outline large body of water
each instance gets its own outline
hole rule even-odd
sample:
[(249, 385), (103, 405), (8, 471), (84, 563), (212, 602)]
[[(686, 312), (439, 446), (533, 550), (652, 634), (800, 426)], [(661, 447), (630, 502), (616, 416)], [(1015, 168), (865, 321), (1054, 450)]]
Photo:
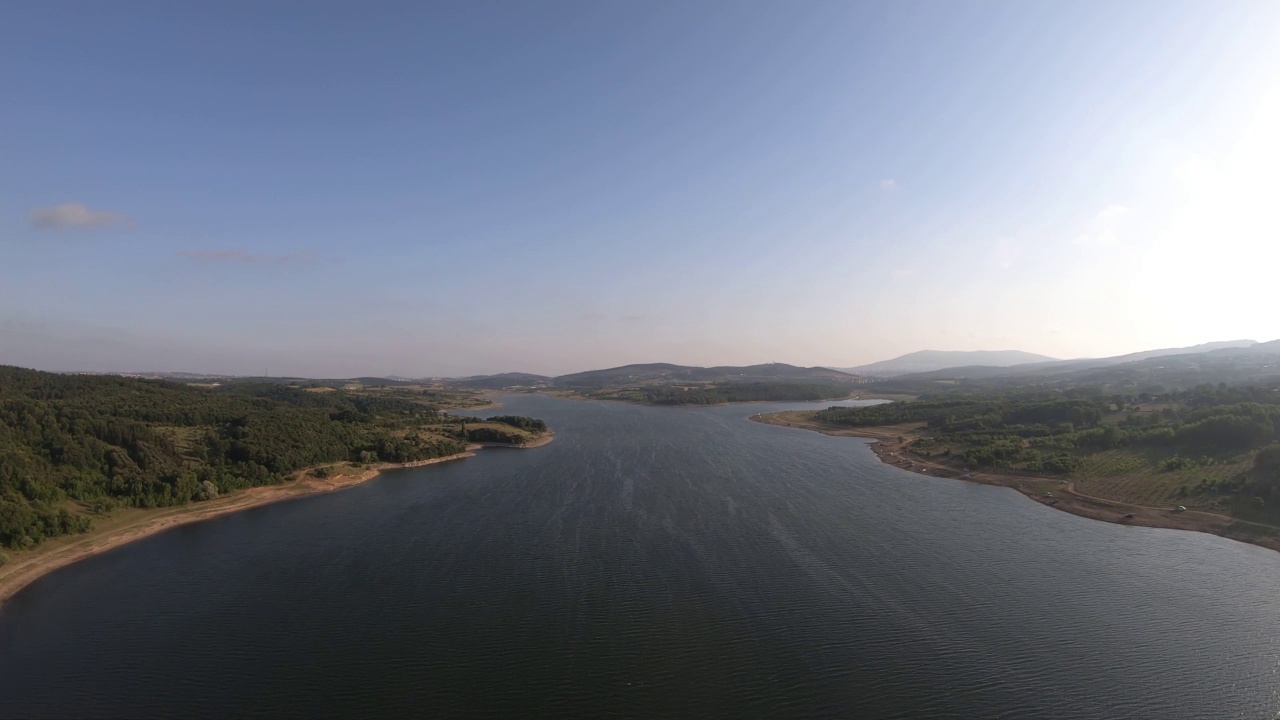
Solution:
[(503, 411), (545, 417), (558, 431), (556, 443), (531, 451), (492, 449), (464, 462), (393, 472), (348, 491), (264, 507), (157, 535), (41, 579), (0, 610), (0, 717), (355, 716), (629, 718), (696, 717), (1008, 718), (1276, 718), (1280, 712), (1280, 554), (1206, 535), (1104, 524), (1055, 511), (1004, 489), (918, 476), (879, 463), (862, 441), (751, 423), (746, 415), (781, 405), (670, 409), (526, 397), (509, 398)]

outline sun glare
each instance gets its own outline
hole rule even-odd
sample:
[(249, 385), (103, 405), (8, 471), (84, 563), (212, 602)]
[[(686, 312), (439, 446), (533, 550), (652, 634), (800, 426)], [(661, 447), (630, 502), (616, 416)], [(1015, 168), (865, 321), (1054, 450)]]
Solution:
[[(1217, 156), (1193, 155), (1174, 172), (1178, 190), (1166, 222), (1157, 231), (1147, 250), (1142, 274), (1146, 289), (1178, 307), (1167, 307), (1161, 315), (1191, 327), (1233, 326), (1277, 329), (1271, 298), (1280, 237), (1280, 170), (1280, 84), (1261, 96), (1251, 119), (1225, 152)], [(1180, 292), (1162, 292), (1176, 285)]]

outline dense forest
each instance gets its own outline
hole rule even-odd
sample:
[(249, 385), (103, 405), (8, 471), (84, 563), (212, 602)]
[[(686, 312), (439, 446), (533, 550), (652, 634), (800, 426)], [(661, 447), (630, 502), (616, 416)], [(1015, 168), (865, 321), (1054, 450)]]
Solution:
[[(219, 388), (194, 387), (162, 381), (106, 376), (64, 375), (0, 366), (0, 545), (15, 548), (31, 547), (46, 538), (89, 529), (89, 516), (121, 505), (146, 508), (181, 504), (252, 486), (283, 482), (300, 469), (328, 462), (407, 462), (462, 452), (473, 437), (464, 419), (444, 415), (435, 408), (408, 397), (369, 396), (329, 389), (322, 392), (275, 383), (235, 383)], [(540, 420), (506, 416), (493, 421), (510, 425), (511, 432), (493, 439), (510, 443), (546, 429)]]
[(1186, 488), (1185, 494), (1208, 490), (1238, 495), (1255, 504), (1280, 508), (1280, 389), (1268, 386), (1229, 387), (1223, 384), (1159, 394), (1107, 395), (1086, 388), (1062, 392), (1017, 393), (937, 397), (858, 408), (834, 407), (816, 413), (816, 419), (826, 423), (859, 427), (925, 423), (929, 434), (912, 446), (923, 453), (937, 452), (973, 468), (1003, 468), (1067, 475), (1079, 469), (1093, 454), (1124, 448), (1161, 457), (1156, 468), (1166, 472), (1250, 458), (1244, 470), (1207, 488)]
[(747, 383), (724, 383), (690, 387), (668, 386), (645, 386), (593, 393), (592, 397), (603, 399), (617, 399), (661, 405), (710, 405), (735, 402), (766, 401), (815, 401), (847, 397), (851, 391), (848, 384), (834, 383), (751, 382)]

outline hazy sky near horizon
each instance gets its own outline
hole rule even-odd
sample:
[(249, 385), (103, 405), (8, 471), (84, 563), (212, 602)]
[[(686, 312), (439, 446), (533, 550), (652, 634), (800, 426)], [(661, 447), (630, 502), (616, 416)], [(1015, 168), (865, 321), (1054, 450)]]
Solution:
[(1280, 216), (1280, 7), (1276, 2), (728, 2), (206, 3), (8, 2), (0, 9), (0, 362), (57, 370), (172, 370), (324, 376), (462, 374), (516, 370), (555, 374), (636, 362), (853, 366), (921, 349), (1019, 349), (1061, 357), (1097, 356), (1216, 340), (1280, 338), (1276, 296)]

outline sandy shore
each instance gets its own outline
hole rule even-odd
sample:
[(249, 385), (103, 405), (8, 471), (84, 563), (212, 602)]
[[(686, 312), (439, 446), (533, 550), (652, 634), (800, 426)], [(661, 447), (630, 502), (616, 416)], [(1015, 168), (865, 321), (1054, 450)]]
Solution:
[(123, 510), (118, 516), (95, 522), (95, 529), (85, 534), (59, 537), (47, 541), (35, 550), (9, 553), (9, 561), (0, 567), (0, 605), (36, 579), (48, 573), (100, 553), (178, 526), (207, 520), (227, 514), (286, 500), (353, 487), (376, 477), (385, 470), (418, 467), (473, 457), (479, 448), (496, 446), (524, 448), (539, 447), (552, 441), (554, 434), (549, 432), (535, 441), (518, 446), (493, 443), (469, 445), (466, 452), (407, 463), (386, 463), (373, 466), (357, 474), (317, 478), (310, 474), (314, 467), (297, 473), (294, 480), (280, 485), (255, 487), (211, 500), (182, 506), (152, 510)]
[(1073, 483), (1066, 480), (987, 471), (969, 472), (913, 454), (909, 446), (916, 433), (916, 428), (909, 426), (858, 428), (832, 427), (812, 420), (805, 410), (750, 416), (753, 421), (819, 432), (827, 435), (869, 438), (876, 440), (869, 446), (881, 461), (913, 472), (1012, 488), (1034, 501), (1081, 516), (1112, 523), (1203, 532), (1280, 551), (1280, 528), (1237, 519), (1223, 514), (1194, 510), (1178, 512), (1171, 508), (1140, 505), (1091, 496), (1075, 490)]

